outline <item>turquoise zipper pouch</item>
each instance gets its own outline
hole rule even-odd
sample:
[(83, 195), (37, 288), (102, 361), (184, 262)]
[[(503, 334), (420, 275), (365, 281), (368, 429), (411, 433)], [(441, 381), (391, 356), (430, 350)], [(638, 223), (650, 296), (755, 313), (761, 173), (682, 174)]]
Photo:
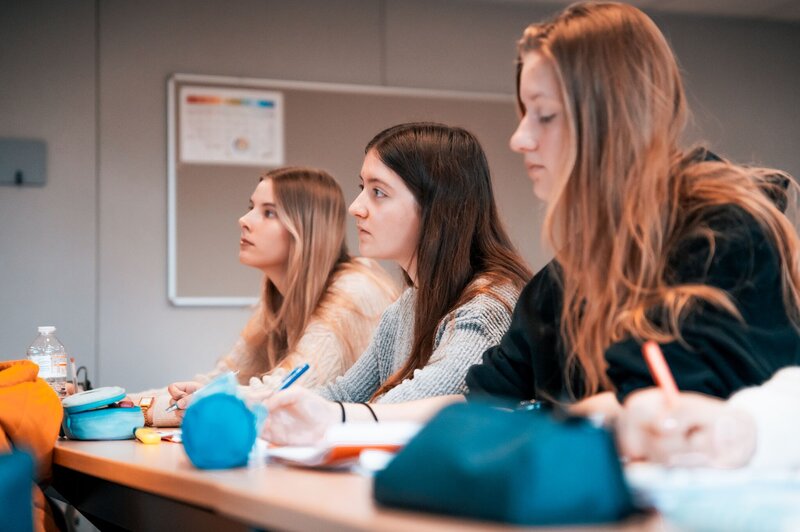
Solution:
[(72, 395), (62, 401), (64, 412), (62, 427), (67, 438), (78, 440), (116, 440), (133, 439), (135, 429), (144, 426), (144, 415), (139, 407), (119, 406), (119, 402), (125, 398), (125, 390), (120, 387), (103, 387)]

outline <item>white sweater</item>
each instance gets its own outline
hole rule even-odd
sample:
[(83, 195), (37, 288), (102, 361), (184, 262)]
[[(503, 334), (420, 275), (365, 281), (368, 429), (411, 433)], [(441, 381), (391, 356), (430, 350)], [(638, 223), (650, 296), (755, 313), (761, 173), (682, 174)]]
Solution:
[(756, 451), (749, 464), (753, 468), (800, 468), (800, 367), (790, 367), (777, 372), (770, 380), (761, 386), (744, 389), (732, 396), (729, 400), (730, 406), (749, 413), (757, 423), (757, 438)]
[[(286, 364), (293, 367), (307, 362), (310, 368), (296, 383), (311, 388), (327, 384), (347, 371), (367, 347), (383, 312), (397, 297), (399, 291), (389, 282), (378, 282), (370, 275), (355, 270), (343, 273), (334, 281), (334, 288), (340, 293), (346, 294), (352, 303), (360, 312), (355, 312), (345, 305), (339, 307), (324, 320), (312, 317), (294, 351), (285, 357)], [(174, 412), (166, 413), (170, 398), (166, 388), (159, 388), (128, 395), (137, 404), (141, 397), (152, 396), (156, 399), (151, 407), (154, 426), (179, 426), (180, 420)], [(238, 369), (245, 357), (249, 356), (243, 339), (239, 338), (230, 352), (219, 359), (212, 371), (194, 376), (193, 380), (204, 384), (226, 371)], [(288, 372), (282, 368), (277, 368), (261, 378), (254, 377), (250, 379), (248, 385), (240, 387), (240, 392), (250, 400), (256, 400), (272, 392)], [(372, 269), (380, 268), (375, 261), (360, 258), (356, 260)], [(347, 346), (336, 333), (337, 329), (347, 335)]]

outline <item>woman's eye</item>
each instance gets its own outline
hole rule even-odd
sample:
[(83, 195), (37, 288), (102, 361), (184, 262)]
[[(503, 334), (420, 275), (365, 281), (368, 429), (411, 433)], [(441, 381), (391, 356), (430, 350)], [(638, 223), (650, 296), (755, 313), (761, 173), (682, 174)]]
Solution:
[(359, 184), (358, 187), (358, 188), (361, 192), (362, 190), (363, 192), (364, 186), (363, 184)]
[(374, 190), (373, 188), (373, 193), (376, 198), (381, 198), (386, 197), (386, 195), (382, 190), (375, 188)]
[(553, 114), (541, 116), (540, 114), (539, 118), (539, 122), (543, 124), (545, 124), (550, 123), (556, 116), (555, 112)]
[(265, 210), (264, 214), (266, 218), (273, 218), (277, 217), (277, 214), (275, 210), (271, 209), (266, 209), (268, 210)]

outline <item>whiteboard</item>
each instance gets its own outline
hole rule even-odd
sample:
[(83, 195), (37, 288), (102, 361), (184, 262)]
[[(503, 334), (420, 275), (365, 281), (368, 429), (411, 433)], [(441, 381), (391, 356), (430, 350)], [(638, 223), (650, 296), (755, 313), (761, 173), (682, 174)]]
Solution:
[[(529, 263), (535, 267), (544, 263), (539, 250), (539, 221), (542, 209), (536, 205), (520, 157), (509, 150), (508, 141), (517, 121), (513, 95), (317, 83), (181, 74), (174, 74), (167, 82), (168, 171), (168, 300), (177, 306), (247, 306), (258, 300), (262, 273), (238, 263), (239, 230), (238, 219), (245, 211), (251, 194), (262, 172), (281, 164), (320, 167), (330, 172), (342, 186), (347, 203), (358, 195), (358, 177), (366, 144), (375, 134), (389, 126), (408, 121), (435, 121), (466, 128), (475, 134), (484, 146), (491, 167), (497, 202), (513, 239)], [(280, 157), (271, 164), (267, 161), (245, 161), (223, 156), (183, 156), (181, 142), (181, 127), (187, 124), (180, 101), (181, 90), (187, 88), (207, 94), (228, 95), (232, 97), (263, 94), (281, 101)], [(350, 218), (346, 238), (351, 253), (358, 255), (357, 238), (354, 222)]]

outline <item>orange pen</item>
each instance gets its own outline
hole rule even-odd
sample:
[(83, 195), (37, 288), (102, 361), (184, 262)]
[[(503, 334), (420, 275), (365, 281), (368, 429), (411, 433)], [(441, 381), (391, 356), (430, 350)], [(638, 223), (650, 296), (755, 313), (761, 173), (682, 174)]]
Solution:
[(672, 408), (676, 406), (679, 398), (679, 390), (658, 344), (652, 341), (648, 341), (643, 344), (642, 350), (650, 372), (656, 384), (661, 388), (665, 395), (668, 407)]

